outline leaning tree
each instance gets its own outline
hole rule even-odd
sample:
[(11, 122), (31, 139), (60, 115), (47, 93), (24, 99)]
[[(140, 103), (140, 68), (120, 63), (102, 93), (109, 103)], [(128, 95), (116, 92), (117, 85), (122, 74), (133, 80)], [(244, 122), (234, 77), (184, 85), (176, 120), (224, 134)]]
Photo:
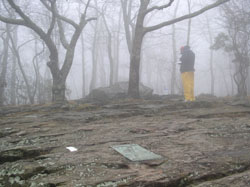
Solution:
[[(187, 19), (190, 19), (203, 13), (207, 11), (231, 0), (218, 0), (212, 4), (208, 5), (201, 9), (192, 13), (182, 16), (151, 26), (144, 26), (144, 21), (147, 15), (148, 16), (152, 12), (165, 9), (171, 6), (175, 0), (171, 0), (167, 3), (161, 6), (155, 6), (149, 7), (150, 1), (151, 0), (140, 0), (140, 4), (136, 20), (133, 36), (132, 35), (133, 40), (131, 45), (130, 58), (130, 62), (129, 83), (128, 94), (130, 97), (137, 98), (139, 97), (139, 82), (140, 62), (142, 45), (144, 36), (148, 33), (173, 24)], [(122, 3), (125, 0), (121, 0)]]
[[(84, 11), (81, 15), (79, 23), (77, 23), (72, 19), (70, 19), (60, 14), (57, 8), (57, 0), (40, 0), (40, 3), (51, 13), (51, 18), (50, 25), (45, 29), (32, 19), (30, 15), (25, 11), (13, 0), (2, 0), (8, 2), (9, 8), (13, 9), (16, 13), (17, 20), (1, 14), (0, 17), (0, 21), (11, 24), (20, 25), (29, 28), (35, 32), (41, 39), (47, 47), (50, 53), (49, 58), (49, 62), (46, 63), (51, 72), (53, 80), (52, 93), (52, 101), (56, 102), (60, 102), (65, 100), (66, 80), (72, 65), (74, 56), (75, 48), (82, 31), (88, 22), (97, 18), (93, 17), (87, 18), (87, 12), (91, 0), (87, 1)], [(54, 30), (56, 23), (59, 29), (60, 39), (62, 44), (66, 51), (65, 57), (61, 67), (59, 65), (59, 54), (56, 43), (53, 41), (52, 34)], [(74, 28), (74, 31), (70, 38), (65, 36), (64, 28), (63, 27), (63, 23), (66, 23), (70, 25)]]

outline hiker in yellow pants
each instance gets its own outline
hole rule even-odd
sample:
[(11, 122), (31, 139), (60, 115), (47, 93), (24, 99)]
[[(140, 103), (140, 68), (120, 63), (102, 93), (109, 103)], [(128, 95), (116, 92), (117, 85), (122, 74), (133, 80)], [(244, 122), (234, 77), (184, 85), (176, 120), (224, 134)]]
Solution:
[(180, 64), (180, 69), (182, 81), (184, 92), (185, 101), (195, 101), (194, 92), (194, 69), (195, 55), (193, 51), (191, 50), (189, 46), (183, 46), (185, 47), (181, 47), (181, 55), (182, 55), (180, 59), (181, 63)]

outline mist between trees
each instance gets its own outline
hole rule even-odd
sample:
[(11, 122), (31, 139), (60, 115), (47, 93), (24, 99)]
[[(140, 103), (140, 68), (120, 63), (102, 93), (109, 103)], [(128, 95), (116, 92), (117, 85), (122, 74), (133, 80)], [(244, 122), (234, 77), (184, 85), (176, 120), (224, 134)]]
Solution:
[(250, 2), (243, 0), (211, 0), (207, 1), (199, 0), (159, 0), (155, 1), (145, 0), (136, 1), (130, 0), (40, 0), (31, 1), (27, 0), (1, 0), (0, 8), (0, 105), (9, 105), (29, 104), (62, 101), (83, 98), (94, 89), (100, 87), (107, 87), (117, 82), (129, 81), (128, 97), (139, 98), (139, 82), (153, 89), (155, 94), (182, 94), (182, 88), (178, 64), (180, 56), (180, 46), (189, 45), (196, 55), (195, 70), (195, 95), (204, 93), (219, 96), (235, 96), (246, 97), (250, 90), (250, 80), (248, 74), (249, 69), (250, 25)]

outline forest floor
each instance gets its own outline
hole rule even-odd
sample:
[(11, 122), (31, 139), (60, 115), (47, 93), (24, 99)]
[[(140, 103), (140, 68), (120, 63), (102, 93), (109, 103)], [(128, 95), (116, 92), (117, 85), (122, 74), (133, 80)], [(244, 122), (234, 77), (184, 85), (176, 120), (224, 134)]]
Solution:
[[(167, 97), (162, 99), (146, 100), (132, 100), (126, 99), (101, 105), (72, 101), (60, 107), (53, 105), (41, 105), (0, 108), (0, 186), (55, 187), (53, 186), (67, 187), (96, 186), (101, 187), (130, 186), (135, 187), (144, 186), (153, 187), (191, 186), (206, 187), (210, 186), (223, 187), (227, 186), (238, 187), (250, 186), (250, 106), (235, 102), (230, 99), (222, 98), (201, 98), (191, 103), (187, 103), (175, 98)], [(163, 159), (155, 160), (132, 162), (110, 147), (123, 144), (137, 144), (154, 153), (161, 155)], [(74, 153), (65, 148), (71, 146), (78, 148)]]

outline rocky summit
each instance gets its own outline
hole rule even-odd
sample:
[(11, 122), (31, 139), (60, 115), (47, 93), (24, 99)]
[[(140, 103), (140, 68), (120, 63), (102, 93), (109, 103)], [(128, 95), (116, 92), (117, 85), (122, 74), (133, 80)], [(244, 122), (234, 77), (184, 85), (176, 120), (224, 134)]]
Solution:
[[(130, 186), (135, 187), (142, 186), (149, 187), (156, 186), (162, 187), (189, 186), (206, 187), (213, 186), (220, 187), (224, 186), (241, 187), (250, 186), (250, 107), (242, 103), (237, 103), (227, 98), (199, 98), (194, 102), (186, 103), (175, 97), (161, 97), (147, 100), (121, 99), (100, 105), (89, 102), (72, 101), (60, 106), (51, 104), (43, 105), (12, 107), (5, 107), (0, 109), (0, 187), (6, 187), (10, 186), (17, 187), (21, 186), (28, 187), (90, 187), (94, 186), (101, 187)], [(132, 161), (115, 151), (112, 147), (125, 144), (136, 144), (155, 154), (160, 155), (159, 159), (152, 160)]]

